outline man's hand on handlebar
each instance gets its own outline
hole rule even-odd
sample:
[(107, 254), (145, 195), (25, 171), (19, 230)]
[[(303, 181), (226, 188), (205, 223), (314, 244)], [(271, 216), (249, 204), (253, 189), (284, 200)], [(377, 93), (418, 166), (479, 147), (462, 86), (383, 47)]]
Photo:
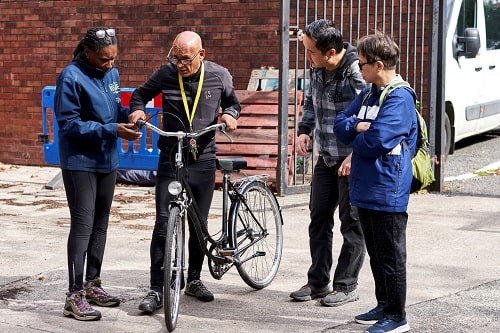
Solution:
[(228, 114), (223, 114), (221, 117), (221, 122), (225, 123), (226, 125), (226, 126), (225, 130), (229, 132), (236, 130), (237, 126), (237, 120), (230, 115)]
[[(146, 115), (144, 110), (135, 110), (134, 112), (130, 113), (128, 117), (129, 123), (131, 123), (135, 125), (138, 119), (146, 119)], [(137, 127), (136, 128), (137, 130)]]

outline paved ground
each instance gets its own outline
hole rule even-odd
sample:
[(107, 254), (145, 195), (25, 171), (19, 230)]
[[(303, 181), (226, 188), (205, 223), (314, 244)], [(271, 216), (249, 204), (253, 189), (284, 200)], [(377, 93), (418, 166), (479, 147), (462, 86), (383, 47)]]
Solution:
[[(12, 333), (61, 332), (166, 332), (162, 311), (152, 316), (142, 316), (136, 308), (148, 287), (149, 245), (154, 217), (154, 198), (150, 187), (117, 187), (102, 275), (107, 290), (123, 298), (122, 306), (115, 308), (100, 308), (104, 317), (98, 322), (81, 322), (63, 317), (62, 310), (67, 281), (66, 266), (66, 246), (69, 218), (63, 189), (47, 190), (43, 186), (60, 171), (56, 168), (0, 165), (0, 328), (0, 332)], [(412, 195), (409, 211), (408, 242), (408, 291), (407, 304), (408, 320), (413, 332), (471, 332), (478, 333), (500, 332), (500, 260), (498, 254), (500, 239), (500, 192), (495, 195), (450, 195), (436, 194)], [(308, 213), (308, 194), (279, 197), (285, 222), (283, 259), (277, 277), (267, 289), (255, 291), (246, 286), (234, 269), (219, 281), (212, 279), (208, 271), (203, 272), (204, 283), (215, 293), (216, 301), (206, 304), (183, 295), (177, 332), (363, 332), (366, 327), (354, 323), (353, 316), (374, 307), (373, 282), (367, 261), (362, 270), (359, 283), (360, 300), (337, 308), (322, 307), (316, 301), (300, 303), (290, 301), (288, 294), (305, 283), (305, 274), (309, 264), (307, 237)], [(220, 193), (216, 192), (210, 223), (215, 224), (220, 201)], [(334, 255), (339, 251), (339, 233), (336, 225)]]

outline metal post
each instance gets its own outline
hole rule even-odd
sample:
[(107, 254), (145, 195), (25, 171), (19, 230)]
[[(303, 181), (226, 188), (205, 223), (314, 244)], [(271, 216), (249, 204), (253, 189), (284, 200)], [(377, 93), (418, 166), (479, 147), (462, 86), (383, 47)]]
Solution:
[(426, 120), (429, 127), (429, 135), (437, 161), (434, 165), (436, 180), (431, 186), (431, 190), (440, 192), (443, 188), (443, 168), (444, 158), (446, 154), (445, 149), (445, 130), (444, 126), (445, 112), (445, 95), (444, 91), (445, 79), (445, 70), (446, 66), (445, 47), (446, 33), (445, 28), (446, 6), (445, 0), (432, 0), (432, 24), (431, 61), (431, 65), (428, 70), (429, 74), (428, 90), (429, 112), (427, 115)]
[(290, 0), (282, 0), (281, 3), (279, 32), (280, 38), (280, 56), (279, 79), (279, 102), (279, 110), (278, 143), (279, 153), (278, 151), (277, 172), (277, 195), (284, 195), (287, 186), (288, 176), (288, 96), (289, 68), (289, 37), (290, 15)]

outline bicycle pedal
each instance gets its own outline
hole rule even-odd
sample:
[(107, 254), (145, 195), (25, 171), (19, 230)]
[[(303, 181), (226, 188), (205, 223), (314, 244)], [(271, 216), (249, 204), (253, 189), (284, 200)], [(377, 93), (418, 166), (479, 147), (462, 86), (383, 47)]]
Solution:
[(266, 252), (264, 251), (256, 251), (255, 255), (258, 256), (265, 256), (266, 254)]
[(221, 256), (228, 257), (233, 256), (236, 252), (236, 248), (223, 248), (225, 249), (221, 249), (219, 253), (220, 253)]

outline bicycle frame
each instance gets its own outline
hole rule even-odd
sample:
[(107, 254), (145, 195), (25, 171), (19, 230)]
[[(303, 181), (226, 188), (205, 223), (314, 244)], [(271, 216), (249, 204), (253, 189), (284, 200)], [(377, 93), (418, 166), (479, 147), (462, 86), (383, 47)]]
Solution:
[[(222, 170), (223, 174), (223, 185), (222, 218), (220, 231), (220, 235), (216, 240), (211, 236), (206, 223), (203, 222), (196, 201), (193, 197), (191, 189), (182, 172), (184, 168), (184, 164), (182, 160), (183, 138), (194, 138), (213, 130), (218, 129), (231, 139), (224, 131), (226, 124), (218, 124), (212, 125), (202, 130), (191, 133), (181, 132), (165, 132), (154, 125), (147, 122), (141, 121), (137, 123), (139, 127), (145, 126), (163, 136), (175, 137), (178, 139), (177, 146), (177, 152), (175, 156), (176, 180), (171, 183), (178, 182), (178, 193), (169, 192), (174, 195), (175, 199), (170, 202), (170, 206), (174, 205), (178, 206), (183, 217), (188, 216), (193, 222), (198, 240), (204, 245), (207, 240), (212, 246), (212, 248), (219, 247), (219, 251), (220, 255), (215, 254), (206, 246), (201, 246), (202, 250), (208, 258), (218, 264), (240, 264), (262, 254), (257, 254), (242, 261), (238, 261), (238, 254), (244, 252), (266, 235), (257, 237), (243, 248), (237, 250), (229, 246), (228, 224), (230, 215), (234, 214), (231, 203), (236, 200), (240, 200), (250, 213), (254, 221), (263, 231), (263, 227), (247, 205), (244, 198), (240, 194), (237, 187), (230, 180), (230, 175), (231, 171)], [(238, 180), (241, 184), (247, 181), (261, 180), (267, 177), (266, 175), (256, 175), (242, 178)], [(228, 271), (230, 267), (229, 267), (215, 275), (212, 271), (213, 278), (220, 279), (224, 273)]]
[[(224, 191), (222, 222), (219, 238), (215, 239), (211, 236), (206, 223), (202, 221), (201, 214), (194, 198), (190, 187), (188, 183), (185, 179), (184, 175), (180, 175), (180, 181), (184, 190), (184, 191), (177, 196), (175, 200), (171, 201), (170, 205), (178, 205), (182, 212), (187, 212), (187, 216), (192, 220), (196, 231), (197, 237), (201, 244), (203, 244), (207, 241), (214, 246), (223, 246), (228, 244), (228, 216), (227, 212), (228, 198), (228, 193)], [(210, 252), (207, 246), (203, 246), (201, 247), (206, 256), (213, 261), (220, 263), (228, 263), (232, 261), (226, 256), (217, 256)]]
[[(169, 191), (176, 198), (170, 202), (170, 206), (175, 205), (179, 207), (182, 216), (188, 216), (192, 219), (199, 242), (204, 245), (206, 240), (214, 246), (226, 246), (228, 243), (228, 223), (229, 199), (229, 173), (224, 171), (223, 180), (223, 200), (221, 234), (217, 240), (211, 237), (206, 223), (203, 222), (196, 201), (193, 196), (191, 189), (182, 172), (184, 165), (182, 158), (183, 148), (183, 138), (195, 138), (210, 131), (220, 129), (224, 134), (225, 124), (214, 124), (202, 130), (193, 133), (179, 132), (167, 132), (162, 130), (150, 123), (140, 120), (138, 120), (138, 127), (145, 126), (163, 136), (177, 137), (177, 151), (175, 155), (176, 180), (169, 185)], [(226, 249), (225, 256), (212, 254), (210, 250), (205, 246), (201, 246), (202, 250), (208, 258), (218, 263), (231, 263), (234, 261), (228, 256), (232, 255), (231, 249)], [(174, 193), (170, 191), (171, 186), (181, 186), (175, 190), (179, 193)], [(176, 181), (179, 184), (172, 184)]]

